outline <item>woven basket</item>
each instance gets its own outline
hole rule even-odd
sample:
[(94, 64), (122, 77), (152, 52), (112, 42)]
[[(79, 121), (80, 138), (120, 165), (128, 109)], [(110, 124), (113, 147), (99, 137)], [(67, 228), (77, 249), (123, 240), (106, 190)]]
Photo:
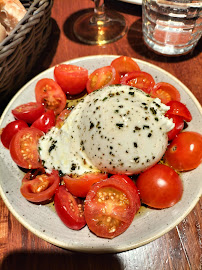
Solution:
[(4, 99), (8, 99), (9, 95), (11, 97), (26, 81), (30, 72), (37, 60), (40, 54), (46, 46), (48, 41), (49, 36), (51, 32), (51, 21), (50, 23), (51, 9), (53, 4), (53, 0), (35, 0), (25, 1), (21, 0), (21, 2), (25, 8), (26, 8), (27, 12), (23, 19), (19, 22), (15, 29), (11, 32), (9, 36), (0, 43), (0, 100), (1, 104)]

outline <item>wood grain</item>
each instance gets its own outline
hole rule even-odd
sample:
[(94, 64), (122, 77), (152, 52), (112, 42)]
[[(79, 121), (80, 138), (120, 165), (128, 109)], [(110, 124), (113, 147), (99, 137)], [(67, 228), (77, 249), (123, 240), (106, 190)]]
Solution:
[[(98, 255), (77, 253), (62, 249), (52, 245), (40, 239), (22, 226), (13, 216), (9, 211), (2, 200), (0, 198), (0, 250), (1, 270), (27, 269), (32, 270), (50, 269), (57, 270), (79, 270), (84, 269), (95, 270), (136, 270), (159, 270), (171, 270), (190, 269), (197, 270), (202, 269), (201, 208), (202, 200), (200, 200), (192, 211), (181, 223), (168, 233), (156, 240), (146, 245), (136, 249), (116, 254)], [(74, 37), (72, 29), (75, 20), (85, 9), (93, 7), (93, 2), (89, 0), (68, 0), (55, 0), (52, 12), (52, 32), (49, 44), (30, 76), (30, 78), (49, 67), (73, 58), (91, 55), (102, 55), (107, 54), (126, 55), (150, 62), (166, 70), (175, 76), (185, 84), (202, 104), (202, 93), (201, 89), (202, 79), (202, 55), (201, 53), (202, 43), (201, 39), (193, 52), (187, 55), (178, 57), (166, 57), (158, 55), (148, 50), (142, 39), (141, 16), (141, 6), (133, 5), (116, 0), (110, 0), (106, 1), (107, 7), (115, 9), (120, 12), (126, 17), (129, 26), (128, 33), (121, 39), (114, 43), (103, 46), (89, 46), (81, 43)]]

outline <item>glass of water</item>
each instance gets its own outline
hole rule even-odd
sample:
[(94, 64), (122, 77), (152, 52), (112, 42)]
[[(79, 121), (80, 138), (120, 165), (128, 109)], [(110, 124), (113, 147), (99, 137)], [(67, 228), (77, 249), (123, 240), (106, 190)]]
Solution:
[(176, 56), (185, 54), (191, 51), (196, 45), (200, 38), (202, 34), (202, 0), (143, 0), (142, 7), (143, 15), (142, 13), (143, 23), (143, 35), (144, 41), (149, 48), (158, 53), (165, 55)]

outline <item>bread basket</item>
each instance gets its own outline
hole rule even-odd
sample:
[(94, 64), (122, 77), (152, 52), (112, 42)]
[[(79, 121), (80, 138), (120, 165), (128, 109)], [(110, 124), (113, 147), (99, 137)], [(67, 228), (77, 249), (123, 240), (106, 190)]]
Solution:
[(28, 12), (25, 15), (15, 28), (3, 41), (0, 45), (0, 94), (1, 104), (3, 104), (4, 100), (8, 102), (9, 98), (21, 87), (26, 81), (31, 71), (39, 56), (47, 44), (49, 36), (51, 32), (51, 24), (50, 20), (51, 14), (51, 9), (53, 4), (53, 0), (21, 0), (21, 2)]

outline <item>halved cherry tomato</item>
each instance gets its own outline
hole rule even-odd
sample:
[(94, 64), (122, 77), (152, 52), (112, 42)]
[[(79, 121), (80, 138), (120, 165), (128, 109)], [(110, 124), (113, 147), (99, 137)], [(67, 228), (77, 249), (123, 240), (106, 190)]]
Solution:
[(131, 58), (127, 56), (120, 56), (111, 62), (111, 64), (116, 70), (119, 73), (120, 77), (121, 77), (127, 73), (135, 71), (140, 71), (140, 69), (137, 63)]
[(53, 80), (48, 78), (45, 78), (38, 81), (35, 88), (35, 95), (37, 102), (38, 102), (45, 105), (46, 110), (54, 110), (55, 114), (58, 114), (65, 108), (66, 104), (66, 96), (65, 94), (59, 85)]
[(171, 143), (168, 147), (166, 153), (165, 151), (164, 159), (165, 163), (166, 163), (174, 169), (178, 171), (185, 171), (194, 169), (200, 165), (202, 161), (202, 135), (196, 132), (187, 131), (179, 134), (178, 135)]
[(95, 70), (92, 74), (91, 73), (87, 82), (86, 89), (87, 87), (87, 92), (90, 93), (96, 90), (112, 84), (117, 84), (120, 82), (120, 78), (118, 73), (113, 66), (106, 66), (105, 67), (99, 68)]
[(174, 139), (180, 132), (184, 127), (184, 121), (182, 117), (175, 115), (171, 115), (167, 117), (172, 119), (174, 124), (175, 124), (175, 127), (167, 133), (168, 137), (169, 142), (170, 141)]
[(65, 225), (70, 228), (75, 230), (79, 230), (84, 227), (86, 223), (84, 215), (84, 203), (82, 200), (75, 197), (71, 195), (65, 187), (65, 186), (61, 185), (56, 191), (54, 199), (54, 203), (56, 211), (58, 215)]
[(171, 101), (166, 104), (166, 105), (170, 107), (170, 109), (166, 112), (165, 116), (169, 116), (176, 115), (182, 117), (185, 121), (190, 122), (192, 120), (192, 116), (190, 112), (186, 106), (186, 105), (178, 101)]
[(18, 131), (13, 137), (10, 143), (10, 148), (9, 146), (11, 156), (15, 163), (19, 166), (23, 168), (30, 169), (41, 168), (42, 164), (39, 158), (38, 149), (38, 141), (40, 137), (44, 134), (41, 130), (36, 129), (36, 128), (29, 127)]
[(5, 148), (9, 149), (9, 147), (11, 140), (16, 133), (20, 130), (24, 128), (28, 127), (27, 123), (21, 120), (16, 120), (6, 125), (6, 127), (4, 127), (1, 136), (1, 141)]
[(155, 84), (153, 88), (151, 89), (150, 94), (153, 98), (158, 98), (160, 99), (162, 103), (167, 104), (169, 101), (174, 100), (180, 101), (180, 94), (178, 90), (172, 85), (168, 83), (164, 82), (160, 82), (156, 84)]
[(57, 65), (54, 69), (54, 76), (56, 81), (60, 86), (65, 93), (72, 95), (78, 94), (82, 92), (86, 87), (86, 85), (88, 78), (88, 70), (84, 68), (75, 65), (59, 64), (61, 65)]
[(22, 195), (29, 201), (34, 202), (43, 202), (52, 199), (53, 196), (60, 183), (60, 179), (57, 171), (53, 170), (51, 174), (46, 174), (42, 171), (43, 172), (38, 171), (33, 177), (32, 172), (29, 172), (24, 176), (20, 190)]
[(107, 179), (98, 182), (93, 185), (87, 195), (85, 202), (85, 211), (84, 211), (87, 224), (90, 230), (98, 236), (105, 238), (113, 238), (119, 235), (125, 231), (129, 226), (132, 222), (136, 212), (137, 212), (140, 207), (140, 201), (137, 189), (135, 185), (131, 179), (125, 175), (114, 175)]
[(167, 208), (172, 206), (178, 202), (181, 198), (183, 193), (183, 187), (182, 182), (178, 174), (174, 170), (167, 166), (162, 164), (158, 164), (140, 174), (136, 182), (137, 187), (139, 191), (140, 197), (142, 202), (147, 205), (153, 208), (159, 208), (157, 209)]
[(22, 120), (26, 122), (27, 123), (31, 124), (32, 123), (37, 119), (43, 114), (45, 110), (43, 105), (41, 103), (37, 102), (31, 102), (17, 106), (13, 111), (12, 109), (12, 113), (16, 119)]
[(38, 118), (32, 125), (32, 127), (33, 127), (37, 128), (45, 133), (47, 133), (54, 125), (55, 127), (55, 115), (53, 110), (49, 110), (47, 111)]
[(155, 84), (155, 82), (152, 76), (149, 74), (145, 72), (141, 71), (135, 71), (125, 74), (121, 79), (121, 84), (128, 85), (139, 88), (140, 89), (146, 92), (146, 93), (150, 93), (150, 88), (154, 86)]
[(64, 122), (67, 118), (69, 115), (71, 111), (71, 109), (64, 109), (57, 117), (55, 126), (58, 128), (61, 128)]
[(87, 194), (93, 184), (97, 182), (108, 178), (108, 175), (103, 173), (88, 173), (86, 174), (85, 174), (75, 178), (70, 177), (67, 175), (66, 174), (63, 178), (65, 185), (70, 193), (78, 197), (86, 197)]

